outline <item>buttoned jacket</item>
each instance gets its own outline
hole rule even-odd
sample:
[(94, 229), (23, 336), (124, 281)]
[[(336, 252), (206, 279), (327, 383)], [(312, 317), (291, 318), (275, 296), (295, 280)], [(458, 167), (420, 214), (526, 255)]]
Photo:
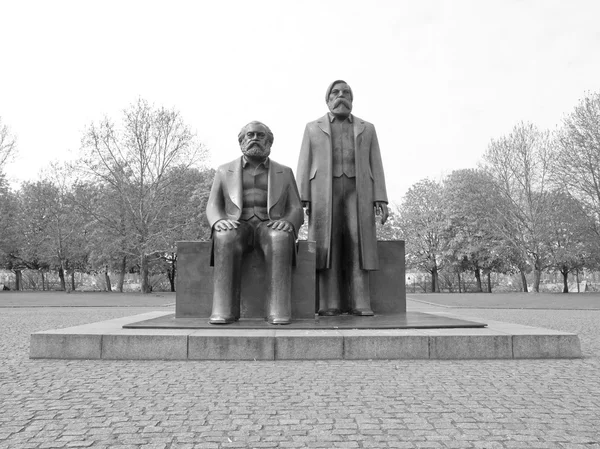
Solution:
[[(239, 220), (242, 213), (243, 199), (242, 166), (243, 159), (241, 157), (231, 162), (220, 166), (216, 172), (206, 209), (206, 213), (211, 229), (217, 221), (223, 219)], [(286, 220), (294, 226), (295, 237), (304, 220), (302, 207), (293, 173), (291, 169), (270, 159), (268, 173), (267, 211), (270, 220)]]

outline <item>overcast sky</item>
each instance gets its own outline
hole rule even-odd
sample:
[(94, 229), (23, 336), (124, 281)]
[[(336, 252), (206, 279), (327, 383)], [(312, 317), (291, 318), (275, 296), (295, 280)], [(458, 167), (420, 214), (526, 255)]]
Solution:
[(164, 1), (0, 1), (0, 116), (18, 138), (19, 158), (5, 170), (14, 181), (33, 179), (50, 161), (69, 158), (78, 151), (84, 127), (107, 116), (119, 120), (122, 110), (141, 97), (158, 106), (175, 107), (211, 152), (211, 165), (217, 166), (240, 155), (236, 136), (241, 127), (252, 120), (264, 121), (276, 135), (271, 157), (295, 169), (305, 124), (327, 112), (324, 96), (328, 84), (335, 79), (345, 79), (354, 91), (354, 114), (374, 124), (379, 138), (390, 200), (398, 203), (411, 185), (426, 177), (437, 179), (455, 169), (475, 167), (491, 139), (508, 133), (521, 119), (552, 130), (587, 92), (600, 90), (600, 1), (482, 1), (373, 1)]

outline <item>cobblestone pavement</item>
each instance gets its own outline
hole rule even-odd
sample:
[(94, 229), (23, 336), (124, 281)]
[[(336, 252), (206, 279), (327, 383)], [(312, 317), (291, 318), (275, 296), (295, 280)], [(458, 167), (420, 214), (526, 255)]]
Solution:
[(0, 308), (0, 448), (50, 448), (59, 447), (132, 448), (498, 448), (600, 448), (600, 311), (579, 310), (443, 309), (411, 302), (411, 310), (438, 311), (466, 317), (507, 321), (579, 333), (586, 358), (576, 360), (428, 361), (185, 362), (28, 360), (29, 334), (33, 331), (64, 327), (130, 315), (158, 309), (138, 308)]

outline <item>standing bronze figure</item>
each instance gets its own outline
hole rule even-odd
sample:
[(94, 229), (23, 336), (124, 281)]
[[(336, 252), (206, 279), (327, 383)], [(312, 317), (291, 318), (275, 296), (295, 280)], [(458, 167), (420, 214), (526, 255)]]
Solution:
[(270, 159), (269, 155), (273, 140), (273, 134), (267, 126), (259, 122), (251, 122), (240, 131), (238, 138), (243, 156), (218, 168), (207, 205), (207, 216), (212, 229), (213, 250), (211, 260), (214, 267), (214, 291), (212, 312), (209, 323), (214, 324), (228, 324), (240, 318), (240, 290), (242, 255), (254, 248), (264, 253), (266, 280), (267, 321), (272, 324), (289, 324), (291, 320), (291, 286), (292, 266), (295, 261), (295, 243), (298, 231), (303, 222), (303, 211), (292, 170)]
[(318, 120), (308, 123), (305, 129), (298, 165), (297, 176), (301, 200), (309, 216), (309, 239), (316, 241), (317, 250), (316, 259), (318, 287), (319, 314), (328, 316), (344, 313), (365, 316), (373, 315), (370, 302), (369, 271), (378, 269), (375, 214), (380, 215), (382, 225), (387, 220), (388, 214), (384, 174), (376, 132), (373, 125), (351, 114), (353, 97), (352, 90), (344, 80), (336, 80), (328, 87), (325, 98), (330, 112)]

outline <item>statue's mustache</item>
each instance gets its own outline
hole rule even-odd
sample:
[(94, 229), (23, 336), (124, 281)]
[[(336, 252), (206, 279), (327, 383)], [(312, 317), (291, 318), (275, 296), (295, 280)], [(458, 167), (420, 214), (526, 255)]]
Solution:
[(256, 146), (261, 149), (264, 149), (264, 147), (260, 142), (256, 141), (250, 141), (246, 146), (248, 149), (253, 147)]
[(345, 106), (349, 109), (351, 108), (351, 102), (343, 98), (338, 98), (334, 103), (334, 108), (338, 107), (341, 104)]

